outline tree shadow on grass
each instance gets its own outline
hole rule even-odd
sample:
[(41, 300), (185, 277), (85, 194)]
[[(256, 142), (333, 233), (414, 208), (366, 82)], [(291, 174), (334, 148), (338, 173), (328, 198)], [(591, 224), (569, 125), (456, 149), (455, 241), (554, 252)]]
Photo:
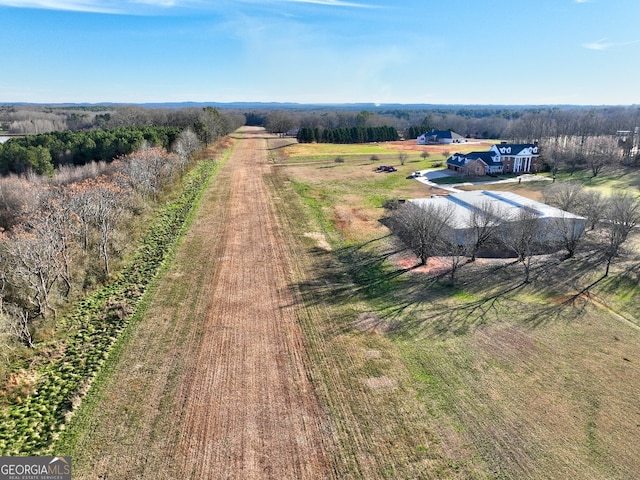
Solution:
[[(463, 335), (489, 324), (504, 321), (516, 321), (531, 328), (538, 328), (553, 322), (570, 322), (580, 320), (590, 302), (590, 290), (601, 286), (606, 277), (611, 284), (623, 281), (637, 283), (639, 274), (632, 265), (613, 279), (593, 272), (602, 271), (603, 258), (588, 252), (570, 259), (555, 254), (537, 257), (531, 269), (530, 281), (525, 283), (522, 266), (511, 258), (493, 263), (469, 262), (460, 268), (459, 281), (452, 284), (448, 281), (449, 270), (432, 273), (418, 273), (419, 262), (408, 268), (399, 268), (391, 259), (406, 250), (391, 242), (388, 235), (367, 242), (330, 251), (315, 248), (316, 266), (313, 280), (296, 285), (306, 304), (343, 306), (361, 299), (374, 308), (372, 312), (384, 326), (385, 333), (397, 338), (407, 338), (422, 335), (440, 337)], [(354, 330), (354, 310), (336, 309), (343, 317), (335, 319), (333, 327), (338, 334)]]
[[(518, 267), (518, 262), (508, 262), (491, 269), (479, 269), (474, 278), (468, 278), (466, 286), (459, 287), (457, 291), (471, 294), (480, 298), (464, 302), (455, 302), (451, 305), (433, 305), (431, 311), (423, 312), (421, 316), (404, 318), (398, 325), (394, 333), (399, 336), (427, 333), (434, 337), (466, 334), (474, 329), (505, 320), (514, 321), (531, 328), (538, 328), (553, 322), (569, 322), (576, 321), (583, 317), (587, 307), (591, 302), (591, 290), (599, 286), (606, 277), (601, 275), (585, 284), (585, 274), (592, 272), (602, 265), (603, 259), (588, 257), (567, 262), (555, 254), (539, 258), (530, 276), (530, 281), (525, 282)], [(471, 288), (474, 282), (481, 282), (489, 278), (494, 287), (490, 292), (486, 289)], [(555, 296), (554, 291), (570, 292)], [(399, 306), (398, 312), (407, 310)]]
[[(623, 289), (627, 292), (635, 291), (639, 284), (640, 278), (639, 266), (637, 262), (631, 262), (620, 272), (606, 276), (604, 272), (604, 266), (606, 259), (601, 255), (585, 253), (583, 258), (572, 259), (568, 267), (547, 271), (541, 278), (542, 291), (554, 290), (558, 292), (567, 292), (550, 298), (547, 303), (531, 310), (523, 319), (524, 324), (534, 328), (540, 327), (553, 322), (567, 322), (578, 321), (583, 318), (589, 306), (602, 306), (601, 302), (592, 294), (594, 290), (613, 294)], [(560, 266), (565, 266), (563, 261)]]
[[(306, 305), (345, 305), (360, 298), (378, 309), (373, 313), (387, 326), (386, 330), (390, 335), (400, 336), (428, 328), (433, 334), (440, 335), (453, 332), (459, 334), (478, 324), (484, 323), (501, 298), (520, 288), (521, 284), (513, 285), (502, 279), (506, 286), (495, 293), (481, 299), (452, 307), (450, 297), (463, 291), (464, 287), (460, 285), (450, 285), (448, 281), (449, 273), (446, 269), (428, 273), (416, 273), (422, 265), (417, 261), (410, 267), (400, 268), (391, 260), (394, 256), (404, 253), (406, 249), (391, 242), (385, 242), (390, 235), (367, 242), (330, 251), (318, 248), (311, 251), (316, 258), (315, 279), (295, 285)], [(337, 332), (342, 333), (353, 330), (353, 311), (346, 310), (350, 313), (339, 319), (334, 318)], [(489, 268), (499, 277), (511, 278), (513, 273), (503, 274), (510, 266), (501, 265)], [(486, 268), (476, 274), (481, 280), (486, 274)]]
[(426, 335), (433, 337), (457, 336), (466, 334), (474, 329), (499, 320), (512, 300), (512, 297), (527, 285), (524, 281), (514, 285), (497, 290), (476, 300), (461, 303), (441, 302), (443, 303), (432, 302), (428, 310), (416, 303), (401, 305), (391, 310), (387, 315), (396, 319), (390, 332), (394, 336), (398, 338), (412, 338), (418, 335)]

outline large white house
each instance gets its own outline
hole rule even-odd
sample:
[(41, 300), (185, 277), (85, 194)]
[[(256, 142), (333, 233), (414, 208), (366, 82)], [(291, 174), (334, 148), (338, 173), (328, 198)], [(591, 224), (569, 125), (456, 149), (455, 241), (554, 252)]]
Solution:
[(537, 144), (514, 144), (502, 143), (500, 144), (494, 144), (490, 149), (498, 156), (498, 160), (505, 166), (505, 172), (522, 173), (529, 173), (534, 172), (535, 163), (539, 155), (539, 150)]
[(447, 212), (447, 224), (451, 241), (460, 244), (465, 244), (476, 241), (473, 217), (482, 212), (495, 219), (496, 224), (505, 226), (520, 219), (522, 210), (534, 214), (540, 225), (537, 242), (551, 242), (561, 240), (561, 236), (571, 232), (574, 236), (579, 236), (584, 232), (586, 225), (586, 218), (510, 192), (502, 191), (464, 191), (442, 196), (434, 196), (427, 198), (413, 199), (406, 201), (416, 206), (427, 209), (432, 208)]
[(466, 154), (456, 153), (451, 156), (447, 161), (447, 168), (468, 175), (477, 175), (511, 173), (534, 173), (539, 171), (538, 160), (540, 153), (537, 144), (516, 144), (502, 143), (500, 144), (494, 144), (489, 151), (477, 152), (471, 152)]
[(438, 130), (432, 129), (432, 130), (421, 135), (417, 137), (417, 145), (438, 144), (443, 144), (462, 143), (466, 141), (464, 137), (452, 131), (448, 130)]

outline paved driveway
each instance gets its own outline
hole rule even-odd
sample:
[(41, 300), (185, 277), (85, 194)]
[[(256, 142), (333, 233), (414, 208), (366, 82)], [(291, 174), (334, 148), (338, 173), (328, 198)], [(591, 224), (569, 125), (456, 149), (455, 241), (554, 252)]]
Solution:
[(472, 182), (463, 182), (452, 184), (438, 184), (433, 182), (433, 180), (448, 177), (458, 177), (461, 181), (464, 178), (449, 170), (445, 169), (437, 170), (425, 170), (417, 171), (418, 175), (413, 178), (422, 183), (448, 191), (453, 192), (458, 192), (457, 187), (468, 185), (480, 185), (502, 183), (511, 183), (527, 181), (549, 181), (549, 177), (531, 174), (524, 174), (516, 177), (504, 179), (496, 179), (489, 176), (487, 180)]

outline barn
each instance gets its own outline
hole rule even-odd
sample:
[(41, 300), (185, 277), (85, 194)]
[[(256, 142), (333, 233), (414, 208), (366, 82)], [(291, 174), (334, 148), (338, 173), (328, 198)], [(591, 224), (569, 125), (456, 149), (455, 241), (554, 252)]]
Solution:
[(424, 133), (416, 138), (416, 142), (418, 145), (437, 144), (445, 144), (462, 143), (466, 141), (464, 137), (450, 130), (438, 130), (432, 129), (431, 131)]
[(463, 191), (440, 196), (408, 200), (409, 203), (421, 208), (446, 212), (446, 221), (451, 241), (461, 245), (475, 241), (476, 230), (473, 225), (477, 223), (478, 214), (492, 219), (495, 224), (505, 228), (523, 218), (523, 212), (527, 212), (528, 218), (535, 218), (539, 224), (537, 243), (551, 243), (561, 241), (564, 235), (579, 236), (584, 232), (586, 225), (586, 218), (519, 195), (511, 192), (482, 190), (480, 191)]

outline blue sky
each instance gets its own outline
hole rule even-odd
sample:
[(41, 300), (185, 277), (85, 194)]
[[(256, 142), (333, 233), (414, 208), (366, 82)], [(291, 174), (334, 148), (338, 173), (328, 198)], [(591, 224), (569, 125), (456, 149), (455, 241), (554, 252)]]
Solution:
[(177, 101), (341, 103), (532, 104), (618, 105), (640, 104), (640, 0), (402, 0), (148, 0), (126, 1), (80, 0), (0, 0), (0, 102), (121, 102), (132, 103)]

